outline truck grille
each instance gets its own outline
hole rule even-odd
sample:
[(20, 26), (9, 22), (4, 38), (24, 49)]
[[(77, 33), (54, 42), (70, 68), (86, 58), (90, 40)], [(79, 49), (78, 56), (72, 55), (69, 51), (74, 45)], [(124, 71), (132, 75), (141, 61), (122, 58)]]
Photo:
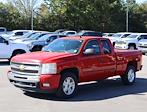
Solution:
[(126, 42), (122, 41), (118, 41), (115, 43), (120, 44), (124, 44)]
[(11, 69), (13, 73), (16, 73), (22, 75), (20, 74), (25, 75), (29, 75), (34, 76), (39, 75), (40, 65), (38, 64), (31, 64), (21, 63), (17, 63), (11, 62)]

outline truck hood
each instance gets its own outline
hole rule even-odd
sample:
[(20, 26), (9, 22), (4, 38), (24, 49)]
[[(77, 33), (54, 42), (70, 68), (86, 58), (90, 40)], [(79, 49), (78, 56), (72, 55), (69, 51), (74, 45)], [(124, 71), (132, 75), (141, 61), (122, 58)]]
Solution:
[(55, 53), (51, 52), (46, 52), (40, 51), (42, 52), (36, 52), (23, 54), (13, 57), (11, 61), (13, 62), (22, 63), (22, 62), (26, 63), (24, 62), (29, 63), (35, 63), (33, 64), (38, 63), (46, 63), (53, 62), (58, 59), (64, 58), (72, 56), (76, 55), (75, 54), (65, 53), (57, 53), (53, 52)]
[(147, 44), (147, 39), (143, 39), (138, 42), (142, 44)]
[(135, 38), (121, 38), (122, 41), (135, 41), (133, 40), (137, 41), (137, 39)]
[(14, 40), (14, 43), (18, 43), (27, 44), (33, 44), (31, 43), (35, 42), (35, 40), (31, 40), (27, 41), (16, 40), (15, 42)]
[(118, 37), (112, 37), (110, 38), (109, 38), (111, 42), (121, 41), (120, 40), (122, 39)]

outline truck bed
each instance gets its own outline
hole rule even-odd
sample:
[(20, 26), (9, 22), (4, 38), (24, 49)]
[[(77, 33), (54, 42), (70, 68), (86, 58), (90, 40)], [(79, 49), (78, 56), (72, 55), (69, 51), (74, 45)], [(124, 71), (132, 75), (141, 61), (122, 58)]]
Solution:
[(126, 69), (127, 66), (126, 63), (130, 62), (134, 63), (132, 62), (138, 62), (133, 64), (136, 64), (137, 68), (137, 70), (138, 72), (141, 68), (142, 59), (142, 55), (141, 51), (137, 50), (118, 50), (116, 49), (114, 50), (116, 54), (117, 64), (118, 62), (120, 66), (121, 63), (123, 65), (123, 69)]

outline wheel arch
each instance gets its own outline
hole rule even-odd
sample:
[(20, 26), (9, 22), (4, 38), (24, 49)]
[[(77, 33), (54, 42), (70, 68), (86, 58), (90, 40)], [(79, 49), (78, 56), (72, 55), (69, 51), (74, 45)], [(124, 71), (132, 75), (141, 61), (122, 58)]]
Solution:
[(69, 72), (73, 72), (74, 73), (78, 80), (79, 82), (79, 69), (75, 67), (71, 67), (73, 68), (68, 68), (64, 69), (59, 73), (62, 75), (64, 74), (62, 73)]
[(135, 71), (137, 71), (137, 61), (130, 61), (129, 63), (128, 61), (127, 68), (130, 66), (134, 66), (135, 67)]
[(26, 51), (22, 49), (15, 49), (12, 53), (12, 55), (16, 52), (26, 53)]
[(136, 46), (137, 48), (136, 43), (129, 43), (128, 47), (129, 46), (130, 48), (131, 45), (135, 46), (136, 49)]

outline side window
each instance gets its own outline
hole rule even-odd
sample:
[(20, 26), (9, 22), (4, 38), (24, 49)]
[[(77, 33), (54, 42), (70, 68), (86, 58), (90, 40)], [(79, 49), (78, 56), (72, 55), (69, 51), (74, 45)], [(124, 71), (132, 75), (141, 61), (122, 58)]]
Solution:
[(68, 32), (67, 35), (71, 35), (75, 34), (75, 32)]
[(16, 32), (15, 35), (18, 36), (22, 36), (23, 34), (23, 32)]
[(141, 34), (140, 39), (147, 39), (147, 35), (142, 35)]
[(122, 37), (124, 38), (130, 35), (131, 34), (126, 34)]
[(66, 35), (59, 35), (59, 38), (66, 37)]
[(56, 39), (57, 39), (57, 36), (51, 36), (50, 38), (50, 42), (51, 42)]
[(97, 40), (92, 40), (88, 42), (85, 48), (85, 50), (88, 49), (94, 49), (94, 54), (100, 54), (100, 48)]
[(104, 54), (111, 54), (112, 50), (111, 52), (111, 48), (108, 40), (101, 40), (102, 46), (103, 46)]
[(0, 39), (0, 43), (4, 43), (4, 40), (1, 36)]

